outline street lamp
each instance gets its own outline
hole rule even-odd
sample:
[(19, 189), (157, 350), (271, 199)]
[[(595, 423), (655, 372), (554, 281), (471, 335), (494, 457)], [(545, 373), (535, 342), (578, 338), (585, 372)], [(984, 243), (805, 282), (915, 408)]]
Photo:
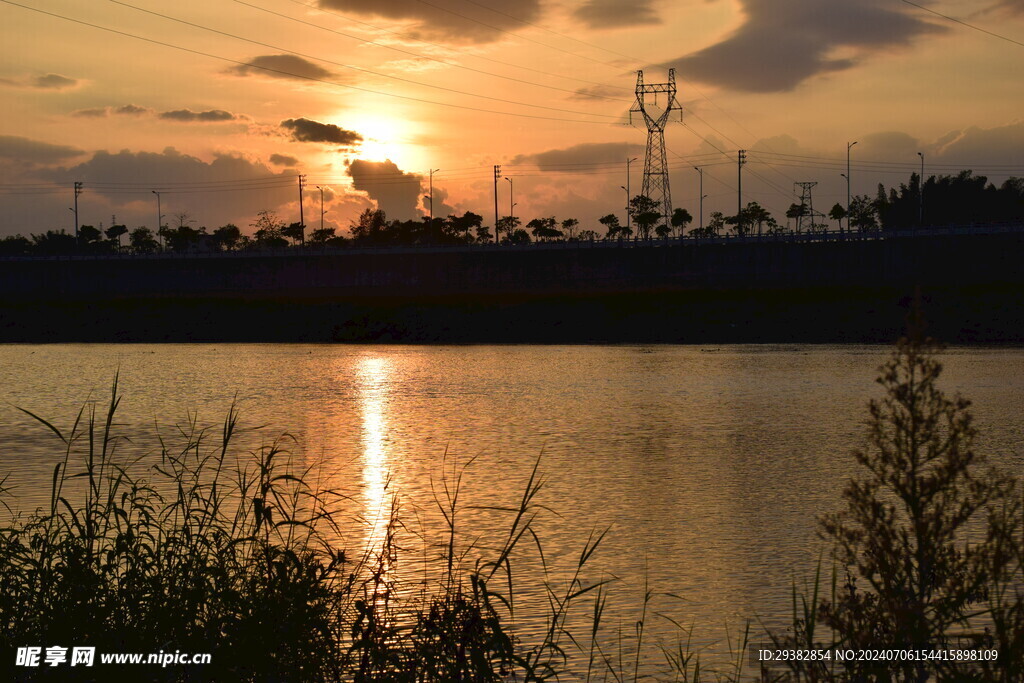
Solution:
[(161, 210), (161, 193), (155, 190), (151, 190), (152, 193), (156, 195), (157, 199), (158, 206), (158, 210), (157, 217), (158, 215), (157, 228), (157, 234), (160, 240), (161, 247), (165, 246), (163, 242), (162, 224), (162, 220), (163, 216)]
[(323, 188), (317, 184), (316, 188), (320, 191), (320, 200), (321, 198), (320, 207), (321, 208), (320, 215), (320, 226), (321, 234), (323, 234), (324, 222), (324, 199)]
[(702, 190), (703, 180), (703, 170), (699, 167), (693, 167), (699, 174), (700, 181), (699, 186), (699, 206), (700, 204), (699, 213), (699, 222), (700, 232), (697, 234), (703, 234), (703, 199), (708, 195), (704, 195)]
[(922, 152), (916, 152), (921, 159), (921, 171), (919, 179), (919, 224), (923, 229), (923, 208), (924, 186), (924, 156)]
[(432, 181), (432, 177), (434, 173), (439, 171), (441, 169), (430, 169), (429, 174), (430, 180), (429, 178), (430, 204), (430, 221), (432, 225), (433, 219), (433, 206), (432, 202), (433, 196)]
[(850, 231), (850, 205), (851, 201), (850, 196), (851, 196), (850, 187), (850, 151), (852, 147), (857, 144), (857, 141), (847, 143), (847, 171), (846, 175), (847, 185), (847, 230)]
[[(514, 187), (513, 182), (511, 177), (506, 176), (505, 178), (510, 184), (510, 218), (514, 217), (513, 210), (515, 205), (516, 205), (513, 201), (513, 191)], [(510, 224), (510, 235), (512, 227)]]
[(630, 233), (632, 228), (630, 228), (631, 222), (631, 215), (629, 209), (629, 191), (628, 187), (624, 186), (619, 187), (624, 190), (626, 194), (626, 207), (625, 207), (627, 222), (627, 228)]

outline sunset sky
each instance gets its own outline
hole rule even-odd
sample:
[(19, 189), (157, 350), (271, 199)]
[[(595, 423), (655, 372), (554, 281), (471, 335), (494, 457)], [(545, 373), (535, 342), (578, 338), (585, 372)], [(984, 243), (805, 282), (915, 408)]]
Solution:
[(749, 150), (742, 183), (744, 203), (756, 199), (783, 222), (797, 181), (815, 181), (815, 209), (846, 201), (846, 143), (858, 141), (851, 150), (852, 192), (874, 194), (877, 184), (906, 182), (924, 155), (926, 176), (970, 168), (997, 183), (1024, 172), (1024, 2), (1020, 0), (905, 1), (897, 0), (491, 0), (119, 0), (0, 0), (3, 60), (0, 64), (0, 235), (72, 228), (73, 183), (81, 180), (80, 223), (156, 227), (156, 190), (160, 192), (165, 224), (176, 225), (180, 214), (211, 229), (232, 221), (248, 233), (258, 211), (271, 209), (287, 222), (299, 220), (297, 173), (306, 174), (305, 222), (319, 228), (322, 187), (326, 224), (344, 230), (363, 208), (379, 206), (392, 218), (418, 218), (426, 212), (429, 170), (434, 172), (434, 215), (475, 211), (493, 225), (493, 164), (502, 164), (498, 212), (508, 214), (511, 188), (517, 217), (578, 217), (584, 229), (611, 211), (624, 218), (626, 158), (638, 157), (629, 180), (633, 195), (641, 189), (646, 130), (637, 114), (628, 126), (638, 68), (647, 82), (664, 82), (674, 66), (683, 118), (666, 129), (673, 203), (698, 215), (698, 166), (704, 167), (704, 211), (736, 212), (736, 150)]

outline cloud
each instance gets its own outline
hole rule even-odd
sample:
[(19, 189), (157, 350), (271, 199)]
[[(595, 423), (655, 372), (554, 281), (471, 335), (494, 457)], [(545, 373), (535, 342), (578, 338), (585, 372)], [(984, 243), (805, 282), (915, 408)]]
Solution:
[(99, 118), (106, 117), (109, 113), (108, 108), (93, 108), (89, 109), (84, 109), (72, 111), (70, 115), (74, 117), (87, 118)]
[[(390, 218), (404, 220), (418, 217), (420, 213), (417, 208), (421, 198), (423, 176), (417, 174), (404, 172), (391, 161), (378, 162), (356, 159), (349, 164), (348, 173), (353, 181), (353, 186), (356, 190), (365, 191)], [(439, 193), (435, 186), (435, 203)], [(435, 204), (435, 210), (441, 207)]]
[(332, 72), (304, 58), (288, 54), (280, 54), (276, 55), (263, 55), (252, 58), (248, 63), (231, 67), (228, 72), (239, 76), (260, 75), (276, 78), (305, 80), (312, 79), (325, 79), (335, 76)]
[(220, 122), (237, 120), (239, 117), (229, 112), (222, 110), (212, 110), (201, 112), (194, 112), (188, 109), (183, 109), (163, 112), (157, 116), (162, 119), (184, 122)]
[(984, 172), (984, 165), (1002, 165), (1019, 166), (1024, 165), (1024, 121), (986, 130), (975, 126), (959, 131), (954, 131), (941, 138), (935, 147), (935, 152), (941, 160), (968, 168), (974, 167), (975, 171)]
[(275, 153), (270, 155), (269, 159), (270, 163), (279, 166), (290, 167), (294, 167), (298, 165), (299, 161), (297, 158), (290, 156)]
[(620, 28), (648, 24), (658, 24), (662, 21), (653, 8), (653, 0), (588, 0), (585, 4), (576, 9), (573, 14), (589, 28), (594, 29)]
[(42, 75), (12, 79), (6, 78), (0, 79), (0, 83), (8, 86), (49, 90), (61, 90), (71, 88), (77, 86), (80, 82), (76, 79), (53, 73)]
[(883, 0), (859, 0), (853, 3), (842, 0), (741, 0), (746, 22), (721, 42), (667, 63), (674, 65), (688, 78), (741, 91), (761, 93), (790, 91), (812, 76), (850, 68), (857, 63), (857, 58), (838, 59), (830, 56), (835, 48), (851, 48), (860, 56), (875, 50), (906, 45), (918, 37), (946, 30)]
[(567, 172), (578, 170), (580, 166), (601, 164), (622, 163), (624, 168), (626, 159), (642, 154), (645, 148), (641, 145), (623, 142), (615, 143), (585, 143), (562, 149), (555, 149), (533, 154), (519, 155), (512, 160), (511, 164), (534, 164), (544, 171), (560, 171)]
[(600, 84), (592, 86), (585, 86), (577, 89), (573, 95), (574, 99), (588, 100), (605, 99), (609, 98), (622, 100), (632, 97), (634, 93), (623, 88)]
[[(221, 153), (206, 161), (169, 147), (160, 152), (122, 150), (117, 153), (98, 151), (87, 160), (74, 166), (49, 169), (35, 174), (41, 179), (70, 188), (72, 181), (83, 181), (85, 191), (80, 199), (82, 222), (96, 224), (114, 213), (127, 225), (155, 225), (156, 199), (151, 190), (161, 191), (162, 210), (169, 222), (176, 213), (187, 212), (201, 225), (212, 228), (231, 222), (245, 229), (261, 209), (275, 210), (287, 221), (298, 220), (297, 191), (294, 172), (276, 173), (262, 163), (237, 154)], [(58, 225), (62, 224), (67, 205), (65, 196), (54, 196), (49, 206), (39, 206), (37, 218), (25, 207), (26, 223), (33, 226), (51, 214)]]
[(77, 117), (94, 118), (99, 118), (108, 116), (111, 114), (137, 116), (144, 114), (151, 113), (150, 109), (132, 104), (127, 104), (116, 107), (108, 107), (84, 109), (78, 110), (71, 112), (71, 116)]
[(415, 23), (415, 30), (409, 33), (422, 34), (427, 37), (453, 43), (486, 43), (501, 40), (504, 31), (514, 31), (524, 27), (524, 22), (536, 21), (540, 15), (540, 0), (520, 0), (513, 4), (500, 0), (479, 0), (472, 3), (459, 3), (458, 10), (447, 11), (439, 6), (414, 0), (319, 0), (319, 6), (323, 8), (374, 16)]
[(126, 104), (112, 110), (114, 114), (125, 115), (141, 115), (149, 112), (149, 108), (142, 107), (132, 104)]
[(341, 128), (333, 124), (327, 124), (303, 118), (283, 120), (279, 126), (290, 131), (292, 139), (302, 142), (318, 142), (345, 145), (353, 145), (363, 140), (362, 136), (358, 133)]
[(44, 89), (54, 89), (58, 90), (73, 87), (78, 84), (78, 80), (57, 74), (51, 73), (43, 76), (35, 77), (32, 81), (33, 87)]
[(37, 164), (52, 164), (78, 156), (86, 152), (70, 146), (58, 145), (16, 136), (0, 136), (0, 159), (22, 163)]

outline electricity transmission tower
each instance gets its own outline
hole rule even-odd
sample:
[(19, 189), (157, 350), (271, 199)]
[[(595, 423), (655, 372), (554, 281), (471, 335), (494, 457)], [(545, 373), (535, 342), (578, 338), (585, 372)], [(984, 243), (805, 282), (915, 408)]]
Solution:
[[(672, 209), (664, 133), (665, 126), (671, 112), (678, 109), (682, 121), (682, 109), (676, 100), (676, 89), (674, 69), (669, 69), (667, 83), (649, 84), (644, 83), (642, 70), (637, 71), (636, 100), (630, 111), (630, 122), (632, 122), (631, 114), (635, 112), (642, 114), (648, 133), (643, 180), (642, 193), (654, 201), (665, 225), (670, 225)], [(653, 109), (657, 112), (657, 98), (659, 93), (663, 93), (665, 98), (664, 109), (656, 116), (649, 111), (651, 104), (645, 99), (649, 94), (654, 96)]]
[(813, 207), (812, 188), (818, 183), (814, 181), (807, 182), (797, 182), (793, 185), (801, 187), (801, 193), (800, 204), (802, 211), (797, 216), (796, 231), (800, 234), (805, 228), (810, 232), (816, 231), (816, 226), (820, 224), (817, 219), (820, 218), (823, 224), (825, 217), (824, 213), (816, 212)]

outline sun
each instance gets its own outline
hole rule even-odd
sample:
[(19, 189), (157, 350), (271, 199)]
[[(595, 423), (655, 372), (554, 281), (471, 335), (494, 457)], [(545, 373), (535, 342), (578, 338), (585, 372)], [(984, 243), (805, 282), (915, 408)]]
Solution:
[(419, 160), (419, 151), (412, 141), (412, 131), (408, 123), (400, 119), (376, 115), (348, 115), (346, 119), (346, 127), (360, 134), (364, 138), (356, 147), (353, 153), (355, 158), (371, 161), (384, 161), (389, 159), (403, 170), (416, 170)]

